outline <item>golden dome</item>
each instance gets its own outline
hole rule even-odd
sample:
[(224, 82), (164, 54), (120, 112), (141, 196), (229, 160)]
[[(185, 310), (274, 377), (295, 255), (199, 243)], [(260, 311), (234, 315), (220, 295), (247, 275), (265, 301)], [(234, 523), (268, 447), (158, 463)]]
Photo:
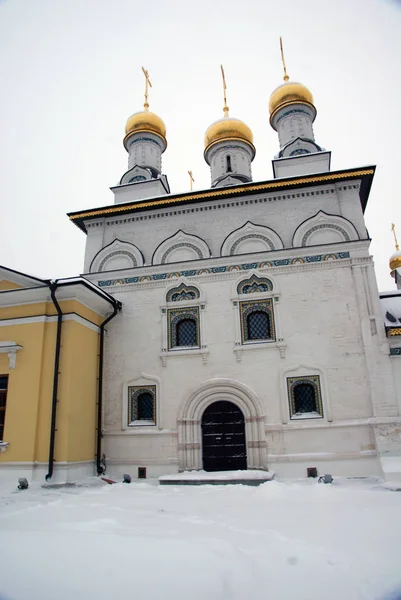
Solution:
[(270, 97), (269, 106), (269, 111), (271, 116), (281, 107), (289, 103), (299, 102), (311, 104), (314, 102), (312, 94), (303, 84), (289, 81), (286, 81), (273, 91)]
[(401, 267), (401, 251), (399, 250), (398, 249), (391, 257), (389, 263), (390, 268), (392, 271)]
[(224, 117), (210, 125), (205, 134), (204, 143), (206, 151), (212, 144), (219, 141), (232, 139), (244, 141), (253, 147), (253, 134), (249, 127), (242, 121), (238, 119), (228, 117)]
[(141, 111), (136, 113), (135, 113), (128, 118), (125, 129), (126, 135), (137, 132), (144, 131), (151, 132), (156, 134), (163, 138), (166, 143), (166, 127), (161, 118), (152, 112), (148, 111)]

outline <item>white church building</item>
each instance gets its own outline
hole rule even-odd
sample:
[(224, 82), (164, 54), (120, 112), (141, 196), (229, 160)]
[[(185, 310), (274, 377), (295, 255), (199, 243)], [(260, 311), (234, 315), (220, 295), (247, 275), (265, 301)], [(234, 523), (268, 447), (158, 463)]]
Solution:
[[(210, 167), (211, 185), (206, 190), (172, 194), (162, 167), (162, 156), (167, 146), (165, 125), (160, 117), (150, 111), (146, 93), (144, 111), (133, 114), (127, 121), (124, 145), (128, 154), (128, 169), (113, 189), (113, 205), (76, 212), (68, 216), (87, 236), (83, 276), (121, 302), (122, 308), (106, 327), (103, 379), (102, 445), (107, 472), (119, 476), (126, 471), (136, 477), (153, 477), (190, 470), (266, 469), (282, 477), (303, 477), (316, 472), (347, 476), (380, 476), (401, 480), (401, 290), (379, 296), (364, 215), (376, 167), (371, 166), (331, 172), (330, 154), (315, 141), (313, 130), (316, 109), (309, 89), (286, 78), (270, 97), (270, 125), (278, 133), (279, 151), (273, 162), (273, 178), (253, 182), (251, 166), (255, 155), (252, 132), (243, 121), (230, 117), (226, 102), (223, 117), (206, 130), (204, 157)], [(390, 266), (401, 289), (401, 253), (396, 251)]]

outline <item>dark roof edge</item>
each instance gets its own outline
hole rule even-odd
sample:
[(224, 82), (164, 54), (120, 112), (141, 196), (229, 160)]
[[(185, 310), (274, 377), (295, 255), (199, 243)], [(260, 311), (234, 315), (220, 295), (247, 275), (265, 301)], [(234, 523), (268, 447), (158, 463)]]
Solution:
[(224, 188), (212, 188), (195, 192), (187, 192), (183, 194), (178, 194), (148, 198), (134, 202), (109, 205), (92, 209), (67, 213), (67, 215), (82, 231), (86, 232), (83, 220), (99, 218), (106, 216), (113, 217), (129, 213), (136, 210), (144, 211), (185, 204), (189, 204), (215, 198), (228, 198), (246, 194), (251, 195), (273, 190), (291, 189), (296, 186), (309, 186), (351, 179), (362, 179), (360, 195), (363, 212), (366, 207), (376, 166), (368, 166), (357, 169), (350, 169), (278, 179), (269, 180), (256, 183), (252, 182)]

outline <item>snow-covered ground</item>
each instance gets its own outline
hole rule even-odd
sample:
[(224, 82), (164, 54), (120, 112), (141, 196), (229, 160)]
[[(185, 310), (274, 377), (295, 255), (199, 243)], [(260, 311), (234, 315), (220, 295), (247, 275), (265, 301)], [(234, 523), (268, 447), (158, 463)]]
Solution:
[(252, 600), (256, 599), (337, 600), (390, 599), (401, 589), (401, 493), (388, 490), (373, 480), (335, 480), (333, 485), (319, 484), (315, 481), (285, 482), (272, 481), (255, 488), (241, 485), (209, 486), (156, 486), (158, 482), (108, 485), (98, 480), (90, 480), (81, 487), (50, 489), (32, 486), (24, 492), (4, 487), (0, 489), (0, 600), (117, 600), (127, 598), (138, 600)]

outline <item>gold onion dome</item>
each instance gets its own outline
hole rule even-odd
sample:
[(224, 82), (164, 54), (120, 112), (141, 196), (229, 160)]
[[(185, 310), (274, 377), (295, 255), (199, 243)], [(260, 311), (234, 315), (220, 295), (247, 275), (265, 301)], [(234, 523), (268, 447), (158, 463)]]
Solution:
[(242, 121), (235, 118), (231, 118), (226, 116), (210, 125), (205, 134), (204, 143), (206, 150), (213, 144), (219, 141), (228, 140), (238, 140), (243, 141), (249, 144), (253, 147), (253, 134), (249, 127)]
[(145, 110), (133, 114), (128, 118), (125, 129), (126, 135), (142, 131), (154, 133), (162, 137), (166, 142), (166, 127), (162, 119), (154, 113), (147, 110)]
[(284, 83), (282, 84), (273, 91), (270, 97), (269, 103), (270, 123), (274, 129), (273, 118), (279, 109), (290, 104), (301, 103), (307, 104), (312, 106), (316, 115), (316, 110), (314, 106), (314, 101), (313, 96), (309, 89), (301, 83), (290, 81), (286, 66), (283, 48), (282, 39), (280, 36), (280, 48), (284, 74)]
[(397, 237), (394, 223), (392, 223), (391, 231), (392, 231), (394, 237), (395, 247), (395, 252), (390, 258), (389, 264), (391, 271), (393, 271), (401, 267), (401, 253)]
[(391, 257), (389, 263), (390, 269), (393, 271), (401, 267), (401, 250), (397, 250)]
[(297, 103), (295, 102), (307, 103), (313, 105), (314, 102), (312, 94), (307, 87), (300, 83), (292, 82), (287, 80), (272, 92), (269, 103), (269, 111), (271, 116), (280, 108), (290, 103)]

